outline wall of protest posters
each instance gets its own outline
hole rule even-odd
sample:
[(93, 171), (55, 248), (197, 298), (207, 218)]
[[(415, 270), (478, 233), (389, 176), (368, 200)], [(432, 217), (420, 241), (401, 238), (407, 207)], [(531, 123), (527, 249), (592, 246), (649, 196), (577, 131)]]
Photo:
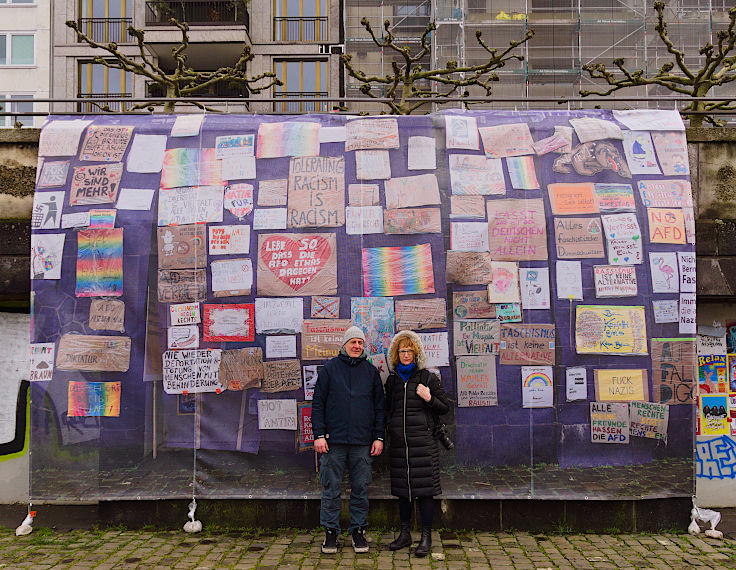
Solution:
[[(105, 496), (189, 497), (193, 463), (200, 495), (210, 497), (319, 496), (309, 430), (315, 379), (326, 359), (338, 355), (343, 333), (353, 323), (366, 331), (366, 354), (386, 378), (389, 340), (398, 330), (413, 329), (423, 338), (429, 362), (455, 405), (445, 420), (457, 445), (441, 461), (458, 475), (442, 488), (446, 497), (498, 498), (495, 481), (504, 466), (514, 465), (523, 476), (506, 498), (583, 497), (583, 488), (555, 489), (553, 475), (572, 468), (589, 470), (590, 476), (629, 479), (637, 469), (666, 468), (676, 483), (654, 484), (646, 496), (691, 496), (694, 425), (718, 438), (730, 427), (730, 352), (701, 354), (695, 322), (693, 206), (687, 164), (672, 167), (684, 127), (677, 113), (592, 111), (450, 112), (417, 117), (255, 116), (51, 117), (42, 133), (39, 154), (49, 168), (39, 180), (33, 229), (31, 278), (34, 293), (31, 368), (32, 421), (48, 428), (32, 431), (32, 498), (96, 497), (105, 481)], [(624, 484), (603, 487), (598, 498), (632, 498)], [(52, 485), (51, 471), (69, 474), (69, 486)], [(149, 475), (165, 467), (168, 485), (153, 484)], [(95, 450), (73, 463), (66, 448)], [(377, 460), (375, 480), (387, 477), (386, 464)], [(233, 479), (245, 466), (262, 476)], [(115, 484), (124, 465), (129, 485)]]

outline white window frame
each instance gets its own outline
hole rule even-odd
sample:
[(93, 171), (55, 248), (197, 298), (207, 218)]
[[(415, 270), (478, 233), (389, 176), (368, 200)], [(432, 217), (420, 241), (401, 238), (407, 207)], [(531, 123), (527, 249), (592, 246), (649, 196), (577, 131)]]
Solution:
[[(32, 102), (33, 104), (32, 112), (35, 110), (35, 104), (36, 92), (0, 92), (0, 103), (3, 107), (2, 112), (13, 112), (12, 104), (19, 102)], [(14, 124), (11, 123), (13, 116), (3, 115), (5, 116), (0, 116), (0, 129), (7, 128), (13, 128)], [(14, 96), (27, 96), (31, 99), (16, 100), (10, 98)], [(25, 126), (34, 127), (36, 123), (36, 117), (31, 115), (31, 124)], [(22, 116), (23, 112), (13, 114), (18, 116)]]
[(21, 8), (24, 7), (34, 7), (38, 6), (37, 0), (32, 1), (34, 2), (22, 3), (14, 3), (13, 0), (0, 0), (0, 8), (7, 7)]
[(11, 64), (13, 63), (0, 64), (0, 69), (12, 69), (33, 68), (37, 67), (37, 61), (36, 54), (37, 56), (36, 43), (36, 32), (31, 30), (27, 31), (17, 31), (19, 30), (8, 31), (0, 30), (0, 34), (5, 36), (6, 57), (9, 61), (12, 57), (12, 36), (32, 36), (33, 40), (33, 63), (29, 64)]

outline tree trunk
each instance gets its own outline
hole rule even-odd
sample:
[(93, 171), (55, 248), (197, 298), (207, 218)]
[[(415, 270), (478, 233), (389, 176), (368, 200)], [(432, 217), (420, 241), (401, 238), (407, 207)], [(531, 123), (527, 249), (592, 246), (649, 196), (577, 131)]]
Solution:
[[(173, 114), (175, 111), (176, 101), (168, 101), (164, 103), (163, 112), (166, 113)], [(176, 97), (175, 86), (173, 85), (167, 85), (166, 92), (166, 98), (172, 98)]]

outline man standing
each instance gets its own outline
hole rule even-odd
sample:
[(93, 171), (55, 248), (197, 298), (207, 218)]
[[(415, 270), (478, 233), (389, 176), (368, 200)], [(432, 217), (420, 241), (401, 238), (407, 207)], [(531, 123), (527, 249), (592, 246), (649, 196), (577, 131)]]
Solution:
[(323, 488), (321, 501), (320, 524), (325, 527), (326, 536), (322, 546), (322, 553), (337, 553), (337, 537), (340, 533), (339, 518), (341, 506), (341, 488), (344, 471), (348, 469), (351, 489), (350, 502), (350, 525), (348, 529), (355, 552), (368, 552), (368, 546), (365, 536), (368, 508), (367, 487), (372, 479), (372, 459), (382, 453), (384, 428), (384, 394), (378, 370), (367, 360), (364, 350), (365, 336), (360, 328), (352, 326), (345, 333), (339, 355), (326, 362), (317, 379), (312, 403), (312, 422), (315, 438), (314, 449), (321, 454), (320, 479)]

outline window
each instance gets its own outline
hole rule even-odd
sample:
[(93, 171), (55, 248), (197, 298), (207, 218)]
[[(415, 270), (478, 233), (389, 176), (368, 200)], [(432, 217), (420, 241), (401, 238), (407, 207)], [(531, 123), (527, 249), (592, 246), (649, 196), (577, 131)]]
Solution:
[(128, 43), (134, 41), (127, 31), (128, 27), (132, 24), (132, 1), (128, 0), (79, 0), (78, 12), (79, 16), (78, 23), (82, 32), (96, 41), (108, 43), (106, 42)]
[(81, 61), (79, 65), (79, 86), (78, 93), (79, 97), (99, 100), (99, 104), (84, 104), (80, 106), (82, 111), (93, 112), (99, 110), (101, 105), (108, 105), (113, 112), (123, 110), (127, 107), (121, 102), (107, 102), (106, 98), (132, 98), (132, 79), (129, 74), (118, 69), (111, 69), (103, 65)]
[[(0, 111), (14, 113), (33, 112), (33, 95), (4, 94), (0, 92)], [(0, 127), (14, 127), (16, 122), (20, 122), (23, 126), (33, 126), (33, 116), (18, 115), (0, 116)]]
[(5, 5), (16, 5), (31, 4), (35, 4), (37, 0), (0, 0), (0, 6)]
[(274, 62), (274, 70), (277, 76), (285, 85), (275, 87), (274, 96), (297, 100), (274, 105), (276, 111), (284, 112), (324, 112), (328, 110), (328, 104), (319, 102), (302, 102), (297, 99), (303, 98), (328, 97), (328, 62), (323, 60), (283, 60)]
[(319, 41), (326, 42), (328, 38), (328, 13), (327, 0), (274, 0), (274, 41)]
[(0, 65), (11, 66), (9, 65), (28, 66), (35, 64), (34, 51), (34, 34), (12, 33), (0, 33)]

